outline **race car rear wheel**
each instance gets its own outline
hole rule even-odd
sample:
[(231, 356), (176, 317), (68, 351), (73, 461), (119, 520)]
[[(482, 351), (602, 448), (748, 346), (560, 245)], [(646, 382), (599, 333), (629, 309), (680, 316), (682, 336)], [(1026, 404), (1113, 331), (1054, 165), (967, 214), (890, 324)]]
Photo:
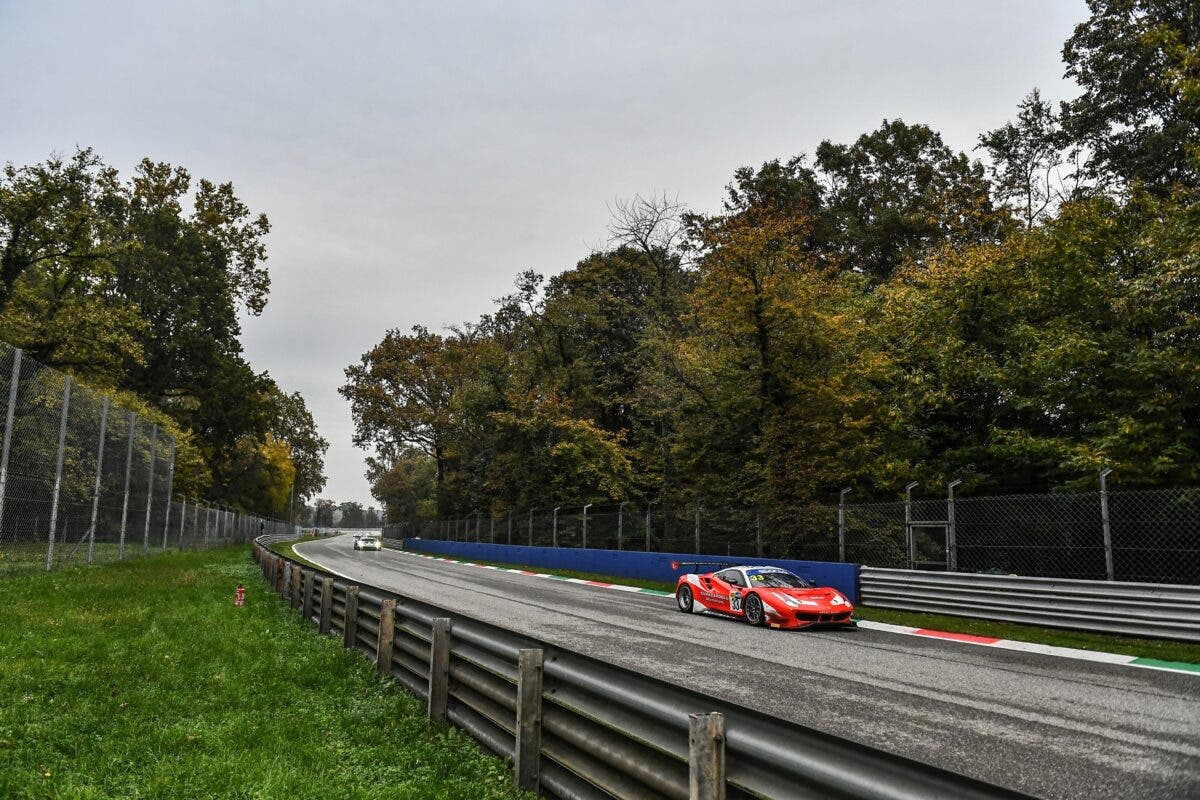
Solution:
[(756, 594), (748, 594), (744, 600), (744, 615), (747, 622), (754, 626), (762, 625), (765, 619), (765, 611), (761, 600)]
[(678, 610), (684, 613), (691, 613), (693, 609), (693, 604), (694, 600), (690, 587), (685, 584), (679, 587), (676, 594), (677, 604)]

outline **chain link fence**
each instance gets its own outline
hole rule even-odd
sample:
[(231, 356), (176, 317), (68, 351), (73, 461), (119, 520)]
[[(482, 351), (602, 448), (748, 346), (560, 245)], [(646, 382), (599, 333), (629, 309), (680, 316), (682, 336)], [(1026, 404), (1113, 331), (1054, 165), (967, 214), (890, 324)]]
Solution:
[(646, 550), (742, 557), (758, 556), (858, 563), (868, 566), (1031, 576), (1200, 585), (1200, 488), (1107, 490), (1102, 479), (1100, 491), (955, 498), (953, 484), (941, 498), (912, 498), (896, 502), (844, 503), (788, 509), (743, 509), (711, 508), (698, 501), (686, 506), (639, 505), (631, 502), (537, 508), (494, 516), (481, 511), (453, 518), (384, 526), (387, 538), (411, 537), (521, 545)]
[(221, 506), (172, 495), (176, 442), (154, 424), (60, 372), (40, 364), (19, 349), (0, 343), (0, 538), (0, 574), (56, 569), (69, 565), (113, 561), (153, 553), (250, 541), (255, 535), (291, 530), (286, 522), (263, 519)]

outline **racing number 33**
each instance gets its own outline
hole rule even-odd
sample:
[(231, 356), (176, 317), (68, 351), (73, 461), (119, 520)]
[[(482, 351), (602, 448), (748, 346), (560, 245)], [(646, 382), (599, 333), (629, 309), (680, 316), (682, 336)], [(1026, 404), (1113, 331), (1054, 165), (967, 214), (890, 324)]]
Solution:
[(740, 592), (735, 590), (730, 593), (729, 600), (731, 611), (740, 611), (742, 607), (742, 596)]

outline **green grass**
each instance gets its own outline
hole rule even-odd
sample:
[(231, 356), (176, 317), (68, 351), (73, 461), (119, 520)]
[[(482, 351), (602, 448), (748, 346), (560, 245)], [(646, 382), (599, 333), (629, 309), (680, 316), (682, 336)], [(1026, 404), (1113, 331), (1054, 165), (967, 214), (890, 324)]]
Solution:
[[(244, 548), (151, 557), (113, 565), (0, 580), (0, 798), (518, 798), (505, 763), (486, 755), (461, 731), (426, 723), (423, 704), (387, 680), (377, 677), (369, 661), (330, 637), (320, 637), (269, 591)], [(238, 609), (232, 602), (237, 583), (246, 586), (247, 605)]]
[(316, 540), (318, 537), (314, 535), (304, 535), (294, 541), (280, 542), (268, 546), (269, 549), (276, 553), (292, 559), (304, 565), (317, 569), (325, 569), (304, 558), (293, 550), (293, 546), (299, 544)]
[[(1063, 630), (955, 616), (893, 610), (860, 605), (855, 607), (855, 618), (943, 631), (1007, 639), (1189, 663), (1200, 663), (1200, 645), (1166, 640), (1132, 637), (1122, 637), (1078, 631)], [(589, 580), (630, 585), (673, 593), (676, 585), (662, 582), (632, 579), (566, 570), (468, 559), (474, 562)]]

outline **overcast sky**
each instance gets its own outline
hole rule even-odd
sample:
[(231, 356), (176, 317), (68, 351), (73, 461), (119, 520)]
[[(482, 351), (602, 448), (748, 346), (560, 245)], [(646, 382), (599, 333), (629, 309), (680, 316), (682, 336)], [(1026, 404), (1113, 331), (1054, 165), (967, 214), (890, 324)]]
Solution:
[(348, 406), (337, 393), (345, 368), (393, 327), (441, 327), (486, 313), (525, 268), (550, 274), (570, 267), (606, 238), (607, 207), (615, 198), (666, 191), (698, 210), (712, 210), (736, 167), (812, 151), (821, 140), (850, 141), (890, 117), (930, 124), (955, 148), (973, 149), (980, 133), (1009, 120), (1018, 101), (1035, 85), (1054, 100), (1074, 94), (1062, 79), (1061, 44), (1087, 12), (1082, 0), (1006, 2), (636, 2), (351, 3), (275, 2), (71, 2), (0, 0), (0, 160), (23, 164), (88, 145), (124, 172), (144, 156), (185, 166), (196, 176), (233, 181), (240, 196), (273, 222), (268, 242), (272, 289), (266, 313), (243, 324), (246, 355), (255, 368), (268, 370), (283, 389), (303, 392), (330, 447), (324, 496), (369, 501), (362, 454), (352, 446)]

